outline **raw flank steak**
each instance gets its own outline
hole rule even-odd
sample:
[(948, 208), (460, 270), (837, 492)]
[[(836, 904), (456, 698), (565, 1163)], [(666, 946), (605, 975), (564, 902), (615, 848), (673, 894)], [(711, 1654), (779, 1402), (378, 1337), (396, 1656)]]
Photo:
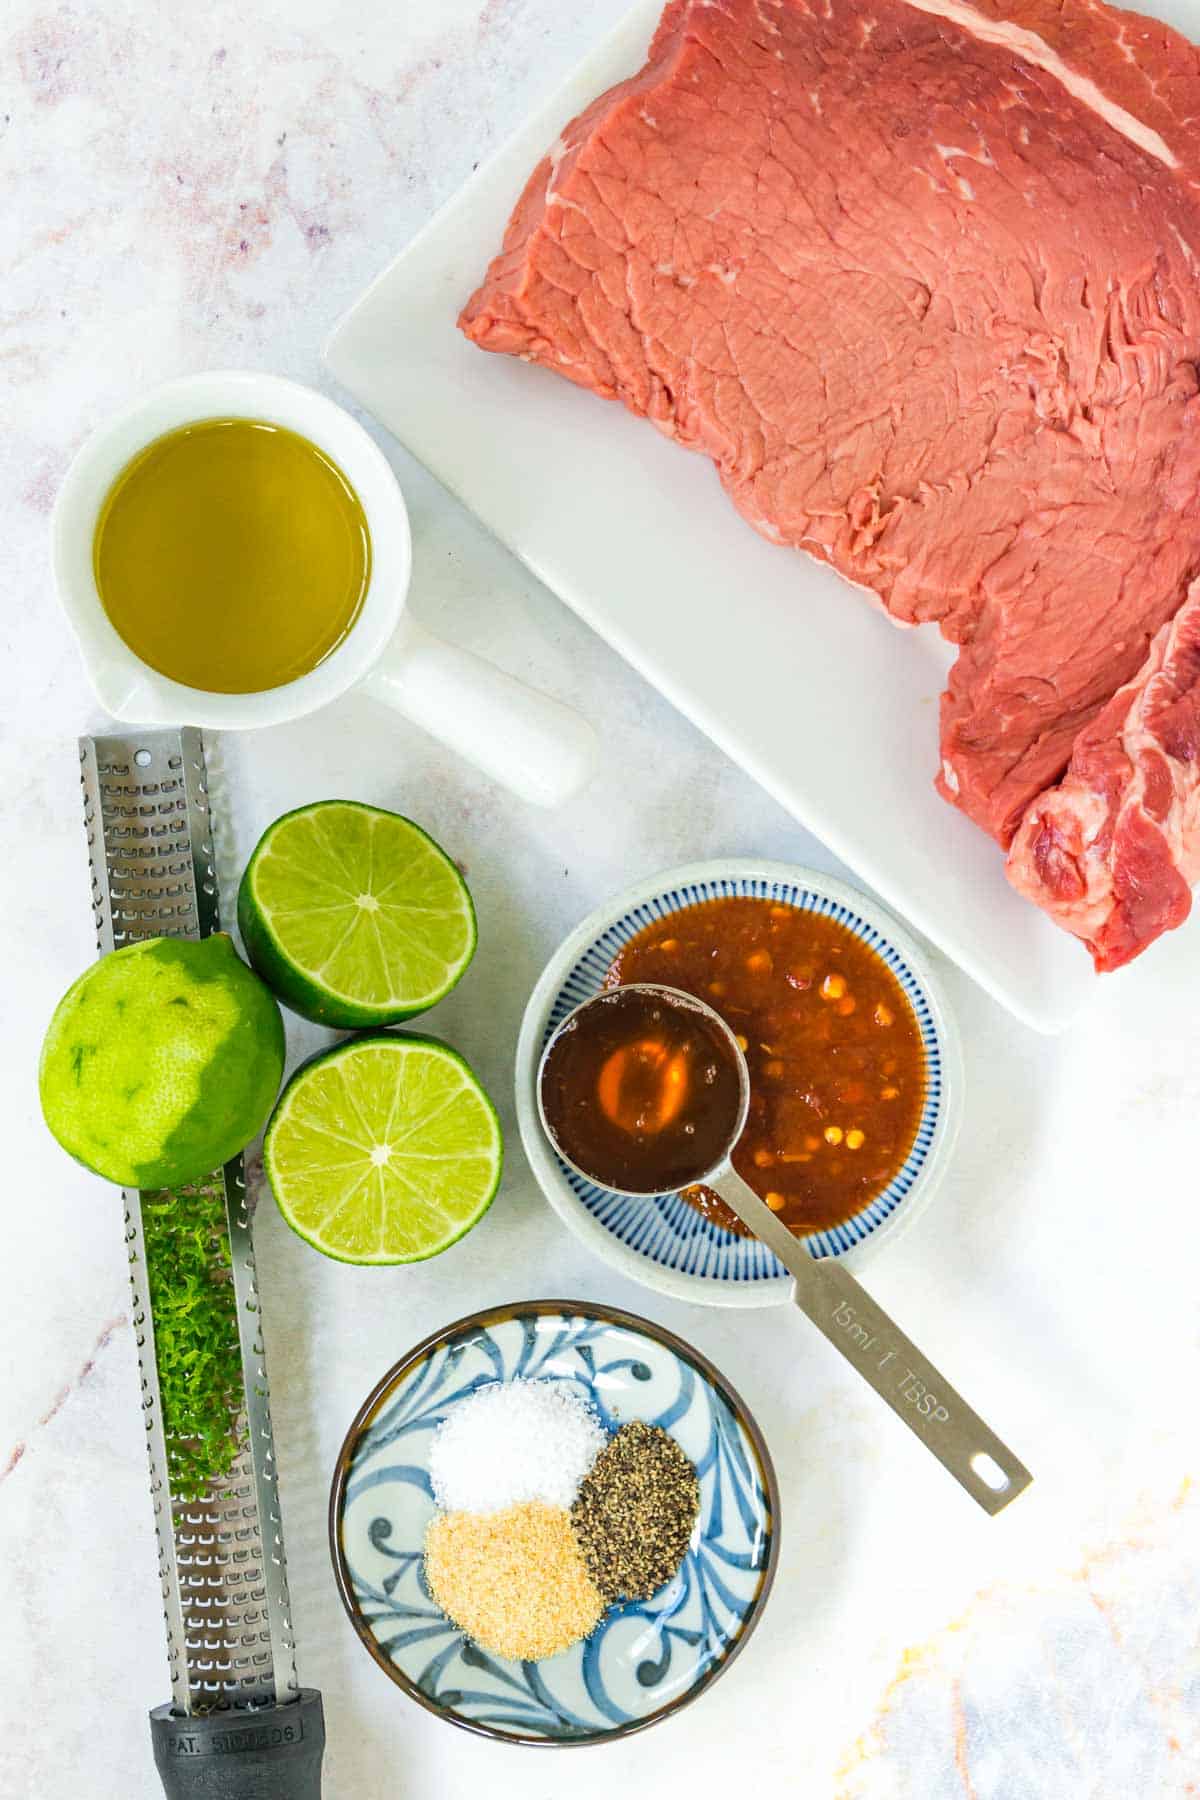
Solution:
[[(1111, 770), (1098, 791), (1086, 739), (1117, 690), (1159, 681), (1157, 637), (1181, 609), (1200, 556), (1200, 52), (1168, 26), (1088, 0), (670, 0), (641, 73), (598, 98), (563, 134), (528, 180), (498, 253), (459, 321), (475, 344), (541, 364), (651, 420), (664, 433), (711, 458), (739, 512), (773, 543), (803, 548), (875, 593), (898, 623), (934, 622), (960, 650), (942, 704), (939, 790), (1007, 849), (1028, 811), (1108, 814)], [(1139, 877), (1122, 861), (1155, 821), (1132, 776), (1123, 783), (1122, 824), (1092, 858), (1086, 909), (1063, 905), (1064, 882), (1030, 877), (1022, 833), (1011, 873), (1018, 886), (1094, 947), (1099, 967), (1128, 959), (1186, 912), (1200, 847), (1178, 820), (1195, 814), (1196, 758), (1172, 753), (1176, 822), (1159, 835), (1170, 904), (1131, 908), (1120, 897)], [(1178, 715), (1200, 720), (1195, 686), (1175, 698)], [(1113, 756), (1130, 746), (1106, 725)], [(1070, 763), (1066, 801), (1054, 798)]]

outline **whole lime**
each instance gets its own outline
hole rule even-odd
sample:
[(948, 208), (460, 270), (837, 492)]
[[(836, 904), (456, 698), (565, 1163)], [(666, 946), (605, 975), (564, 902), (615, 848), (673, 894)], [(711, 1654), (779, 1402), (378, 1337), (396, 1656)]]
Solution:
[(219, 933), (201, 941), (157, 937), (131, 944), (106, 956), (72, 985), (57, 1007), (43, 1045), (39, 1076), (40, 1098), (46, 1122), (61, 1145), (89, 1169), (124, 1187), (146, 1189), (177, 1187), (205, 1177), (243, 1149), (264, 1126), (281, 1082), (284, 1060), (284, 1035), (280, 1010), (267, 988), (238, 957), (228, 936)]

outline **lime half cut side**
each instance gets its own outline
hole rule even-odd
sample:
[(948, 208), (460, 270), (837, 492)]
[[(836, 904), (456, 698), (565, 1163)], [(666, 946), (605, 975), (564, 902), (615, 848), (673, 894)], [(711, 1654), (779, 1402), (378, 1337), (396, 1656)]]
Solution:
[(413, 1035), (380, 1033), (342, 1043), (303, 1066), (284, 1090), (264, 1139), (264, 1164), (275, 1198), (288, 1225), (325, 1255), (354, 1264), (389, 1264), (419, 1261), (440, 1253), (461, 1238), (487, 1210), (499, 1185), (503, 1157), (502, 1134), (495, 1108), (463, 1057), (435, 1039)]
[(476, 944), (476, 919), (468, 889), (454, 863), (421, 828), (398, 814), (353, 802), (334, 800), (315, 803), (284, 815), (265, 831), (247, 867), (239, 890), (238, 919), (249, 960), (284, 1003), (305, 1017), (343, 1030), (399, 1023), (433, 1006), (456, 984), (471, 960)]

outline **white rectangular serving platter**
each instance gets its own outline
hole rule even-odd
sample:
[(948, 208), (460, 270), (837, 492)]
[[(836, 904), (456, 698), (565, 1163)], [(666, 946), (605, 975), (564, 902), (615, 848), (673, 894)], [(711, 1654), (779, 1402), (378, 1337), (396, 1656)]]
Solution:
[(998, 847), (936, 795), (938, 699), (953, 654), (932, 629), (900, 631), (872, 601), (804, 554), (766, 544), (737, 514), (708, 462), (661, 437), (649, 424), (541, 369), (475, 348), (456, 330), (455, 319), (500, 243), (509, 212), (528, 175), (567, 122), (597, 95), (641, 66), (662, 0), (642, 0), (551, 99), (394, 260), (337, 328), (324, 353), (329, 370), (550, 588), (883, 897), (1014, 1014), (1039, 1031), (1059, 1031), (1079, 1010), (1097, 983), (1085, 951), (1009, 888)]

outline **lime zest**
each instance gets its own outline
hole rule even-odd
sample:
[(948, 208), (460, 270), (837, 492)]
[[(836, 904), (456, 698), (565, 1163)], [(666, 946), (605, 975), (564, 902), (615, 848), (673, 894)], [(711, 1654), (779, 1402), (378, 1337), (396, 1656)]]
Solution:
[(232, 1468), (244, 1444), (244, 1425), (239, 1413), (242, 1377), (235, 1291), (227, 1277), (230, 1255), (223, 1183), (218, 1180), (170, 1192), (143, 1193), (140, 1202), (149, 1299), (154, 1323), (155, 1355), (170, 1489), (174, 1500), (194, 1501), (203, 1497)]

